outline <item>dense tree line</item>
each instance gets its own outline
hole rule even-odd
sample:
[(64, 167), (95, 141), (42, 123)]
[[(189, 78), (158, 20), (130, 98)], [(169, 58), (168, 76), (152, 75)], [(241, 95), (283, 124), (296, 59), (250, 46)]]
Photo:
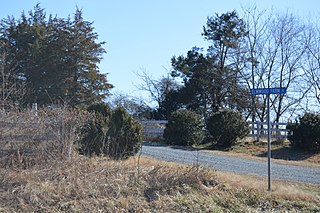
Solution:
[(107, 82), (106, 75), (101, 73), (98, 66), (105, 51), (103, 47), (104, 42), (97, 42), (98, 34), (94, 32), (92, 23), (84, 20), (81, 10), (76, 9), (73, 17), (63, 18), (55, 17), (51, 15), (47, 16), (44, 10), (37, 4), (28, 14), (23, 13), (19, 19), (13, 17), (9, 17), (1, 21), (0, 32), (0, 68), (1, 75), (0, 84), (1, 98), (2, 102), (10, 103), (14, 103), (24, 106), (34, 102), (43, 105), (61, 103), (71, 105), (86, 105), (93, 102), (103, 100), (108, 94), (109, 90), (113, 86)]

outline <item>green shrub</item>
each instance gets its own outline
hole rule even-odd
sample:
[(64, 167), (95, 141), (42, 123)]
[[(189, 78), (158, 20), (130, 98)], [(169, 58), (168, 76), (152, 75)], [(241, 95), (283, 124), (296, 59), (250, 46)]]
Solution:
[(240, 113), (229, 110), (224, 110), (216, 113), (209, 117), (206, 123), (206, 127), (208, 135), (206, 140), (211, 141), (212, 145), (218, 148), (229, 148), (236, 144), (236, 140), (245, 137), (249, 132), (248, 124)]
[(135, 155), (139, 150), (142, 144), (142, 127), (139, 123), (135, 122), (132, 116), (128, 114), (124, 108), (119, 107), (114, 110), (110, 119), (108, 133), (109, 140), (108, 141), (108, 149), (107, 151), (109, 156), (116, 159), (120, 159)]
[(300, 149), (316, 151), (320, 151), (320, 114), (306, 113), (301, 117), (299, 117), (299, 121), (296, 120), (294, 123), (289, 123), (287, 126), (288, 131), (289, 129), (288, 135), (288, 139), (293, 147), (300, 148)]
[(172, 113), (164, 131), (164, 139), (167, 144), (187, 146), (191, 146), (195, 144), (201, 143), (204, 137), (203, 130), (203, 124), (200, 115), (188, 110), (179, 110)]
[(88, 109), (89, 112), (94, 112), (95, 115), (93, 119), (87, 122), (87, 124), (82, 130), (82, 137), (80, 143), (80, 152), (83, 154), (90, 155), (94, 154), (99, 155), (106, 155), (112, 158), (117, 159), (123, 159), (136, 154), (141, 146), (142, 142), (142, 128), (140, 124), (136, 123), (130, 115), (122, 108), (116, 108), (115, 110), (111, 110), (106, 103), (101, 103), (90, 106)]
[(87, 110), (92, 113), (93, 113), (94, 117), (87, 121), (85, 125), (81, 130), (80, 151), (81, 154), (90, 155), (94, 154), (99, 155), (107, 153), (106, 149), (107, 145), (107, 134), (109, 125), (109, 121), (112, 114), (112, 111), (109, 106), (105, 103), (97, 103), (89, 106)]

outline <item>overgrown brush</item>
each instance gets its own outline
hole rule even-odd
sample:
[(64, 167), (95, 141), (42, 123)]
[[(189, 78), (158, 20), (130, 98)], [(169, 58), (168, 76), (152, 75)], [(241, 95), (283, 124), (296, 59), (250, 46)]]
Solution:
[(64, 159), (70, 159), (77, 149), (77, 142), (79, 138), (78, 130), (91, 115), (85, 111), (77, 109), (61, 108), (57, 108), (51, 109), (47, 108), (38, 110), (36, 114), (33, 110), (19, 111), (1, 111), (0, 130), (1, 145), (0, 156), (0, 166), (24, 169), (34, 165), (45, 165), (52, 161)]

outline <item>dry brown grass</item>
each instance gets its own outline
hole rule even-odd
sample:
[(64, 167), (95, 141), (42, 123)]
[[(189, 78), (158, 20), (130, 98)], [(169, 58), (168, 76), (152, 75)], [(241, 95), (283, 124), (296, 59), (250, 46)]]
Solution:
[[(40, 141), (35, 140), (13, 141), (13, 137), (6, 142), (6, 146), (1, 146), (0, 189), (0, 212), (259, 212), (263, 211), (294, 212), (319, 212), (320, 192), (319, 185), (312, 185), (274, 181), (272, 193), (266, 191), (266, 180), (262, 178), (215, 171), (213, 170), (164, 162), (146, 158), (133, 157), (124, 161), (115, 161), (102, 157), (87, 157), (76, 154), (77, 127), (82, 124), (83, 118), (79, 112), (75, 114), (71, 111), (63, 111), (63, 119), (61, 119), (61, 112), (39, 115), (38, 121), (41, 125), (37, 128), (19, 131), (5, 127), (1, 128), (3, 134), (9, 135), (16, 135), (22, 132), (36, 135), (51, 134), (48, 140)], [(47, 122), (48, 117), (59, 126), (48, 127)], [(22, 115), (9, 120), (11, 124), (14, 119), (21, 119)], [(7, 154), (12, 150), (12, 155)], [(26, 116), (26, 121), (30, 115)]]
[(158, 205), (165, 206), (165, 202), (161, 204), (161, 197), (174, 196), (191, 192), (191, 186), (197, 188), (201, 186), (200, 182), (205, 181), (206, 185), (215, 185), (213, 171), (197, 171), (193, 168), (156, 164), (151, 164), (149, 160), (142, 160), (140, 171), (137, 170), (137, 160), (133, 159), (127, 161), (117, 162), (109, 160), (105, 158), (89, 158), (78, 156), (77, 158), (52, 165), (48, 168), (39, 170), (36, 167), (18, 172), (14, 170), (2, 169), (1, 172), (3, 178), (1, 186), (3, 190), (0, 202), (2, 210), (29, 212), (35, 211), (48, 212), (96, 212), (100, 210), (104, 212), (123, 211), (131, 210), (140, 211), (145, 211), (155, 208), (161, 209)]
[(265, 180), (260, 178), (213, 171), (201, 168), (180, 165), (158, 161), (146, 158), (141, 158), (138, 165), (138, 158), (135, 157), (125, 161), (113, 161), (106, 158), (76, 156), (66, 161), (53, 163), (46, 168), (39, 168), (35, 167), (19, 171), (12, 169), (0, 169), (1, 177), (0, 212), (140, 212), (251, 212), (268, 211), (275, 210), (280, 212), (287, 211), (320, 211), (320, 191), (319, 186), (291, 183), (275, 182), (271, 193), (265, 191)]
[[(280, 163), (287, 164), (302, 166), (316, 167), (320, 168), (320, 153), (313, 152), (294, 149), (294, 148), (290, 146), (289, 141), (285, 140), (280, 142), (272, 141), (271, 146), (272, 161)], [(266, 160), (267, 154), (267, 142), (262, 140), (259, 144), (250, 138), (245, 138), (241, 142), (228, 151), (213, 151), (217, 153), (215, 154), (220, 154), (238, 156), (246, 158), (253, 158), (257, 160)]]
[(296, 200), (308, 202), (310, 201), (315, 203), (319, 201), (320, 197), (320, 185), (310, 184), (305, 184), (293, 182), (280, 181), (274, 180), (272, 182), (272, 189), (271, 193), (267, 191), (267, 177), (261, 177), (244, 175), (240, 175), (232, 173), (222, 172), (217, 172), (217, 178), (218, 182), (222, 183), (223, 182), (228, 185), (232, 188), (243, 188), (264, 194), (267, 194), (271, 196), (276, 199), (290, 201), (298, 201)]

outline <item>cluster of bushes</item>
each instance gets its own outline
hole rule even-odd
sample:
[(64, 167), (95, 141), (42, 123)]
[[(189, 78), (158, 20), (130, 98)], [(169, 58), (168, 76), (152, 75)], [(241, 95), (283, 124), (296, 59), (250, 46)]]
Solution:
[(240, 113), (229, 110), (225, 110), (214, 113), (206, 120), (204, 120), (197, 114), (191, 111), (187, 110), (178, 110), (172, 114), (169, 120), (164, 133), (164, 138), (166, 143), (176, 145), (190, 146), (196, 144), (207, 143), (211, 143), (211, 147), (222, 148), (228, 148), (232, 146), (236, 143), (237, 139), (245, 137), (249, 132), (248, 123), (244, 119)]
[(320, 116), (319, 114), (309, 113), (305, 113), (304, 115), (300, 117), (294, 122), (292, 122), (287, 125), (287, 129), (289, 130), (288, 140), (289, 140), (292, 146), (301, 149), (315, 151), (320, 151)]
[[(200, 116), (194, 112), (187, 110), (179, 110), (174, 112), (173, 112), (166, 126), (164, 133), (164, 139), (167, 144), (186, 146), (190, 146), (203, 143), (210, 144), (212, 148), (225, 149), (234, 146), (238, 139), (243, 138), (248, 135), (249, 131), (248, 123), (244, 119), (240, 113), (229, 110), (225, 110), (214, 113), (205, 120)], [(294, 122), (289, 123), (286, 128), (289, 130), (288, 139), (292, 146), (300, 149), (320, 152), (320, 114), (306, 113)]]
[(113, 110), (105, 103), (91, 105), (88, 109), (88, 111), (94, 113), (94, 118), (87, 122), (86, 126), (83, 127), (81, 131), (80, 152), (86, 155), (105, 155), (115, 159), (124, 159), (137, 153), (142, 143), (142, 128), (140, 124), (134, 121), (133, 117), (127, 113), (126, 109), (119, 107)]
[[(82, 129), (82, 138), (80, 142), (80, 152), (87, 155), (105, 155), (115, 159), (123, 159), (136, 154), (141, 146), (142, 142), (142, 128), (140, 124), (134, 121), (133, 117), (128, 114), (126, 110), (120, 107), (113, 110), (106, 104), (102, 103), (100, 104), (95, 104), (89, 107), (88, 111), (94, 113), (94, 118), (89, 121)], [(172, 113), (164, 132), (164, 137), (165, 143), (172, 145), (189, 146), (205, 143), (210, 145), (212, 148), (225, 149), (234, 146), (238, 139), (244, 138), (249, 132), (248, 124), (240, 113), (229, 110), (223, 110), (212, 114), (205, 120), (199, 115), (192, 111), (188, 110), (179, 110)], [(289, 132), (288, 140), (290, 141), (291, 145), (300, 149), (306, 149), (314, 151), (320, 151), (320, 114), (307, 113), (295, 121), (288, 124), (287, 128)]]

